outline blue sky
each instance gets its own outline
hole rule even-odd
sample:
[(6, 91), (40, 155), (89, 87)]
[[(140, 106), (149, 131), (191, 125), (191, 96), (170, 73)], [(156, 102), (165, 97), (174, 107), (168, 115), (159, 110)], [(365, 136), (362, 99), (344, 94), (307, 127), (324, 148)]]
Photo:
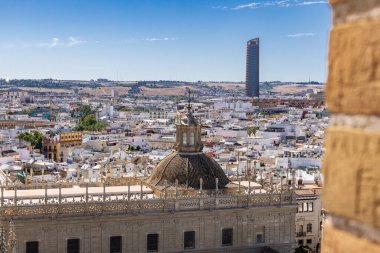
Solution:
[(28, 78), (87, 79), (108, 78), (114, 80), (178, 80), (195, 81), (199, 80), (232, 81), (243, 81), (245, 77), (245, 59), (246, 41), (255, 37), (260, 37), (260, 81), (278, 80), (283, 81), (305, 81), (309, 79), (324, 82), (326, 77), (328, 34), (330, 27), (330, 8), (326, 1), (312, 0), (144, 0), (27, 0), (0, 0), (0, 78)]

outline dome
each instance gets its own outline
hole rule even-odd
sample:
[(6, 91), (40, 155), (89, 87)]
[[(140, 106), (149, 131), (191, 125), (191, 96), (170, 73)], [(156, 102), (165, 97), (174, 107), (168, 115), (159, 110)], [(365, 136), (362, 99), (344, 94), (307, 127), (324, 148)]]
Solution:
[(199, 189), (200, 187), (200, 177), (203, 181), (203, 189), (215, 189), (216, 178), (218, 178), (218, 187), (222, 188), (229, 183), (229, 179), (226, 176), (223, 170), (217, 162), (203, 153), (202, 152), (194, 153), (187, 153), (173, 152), (161, 161), (154, 170), (147, 182), (155, 186), (164, 186), (164, 180), (167, 180), (168, 185), (175, 185), (175, 180), (178, 179), (178, 185), (184, 187), (189, 187)]

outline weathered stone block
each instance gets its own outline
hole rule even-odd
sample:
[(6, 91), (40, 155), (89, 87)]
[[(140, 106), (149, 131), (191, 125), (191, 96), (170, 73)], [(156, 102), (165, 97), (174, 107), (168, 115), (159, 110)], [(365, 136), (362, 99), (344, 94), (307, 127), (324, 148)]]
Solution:
[(348, 232), (341, 230), (335, 228), (329, 225), (325, 225), (323, 238), (322, 245), (322, 249), (324, 253), (336, 253), (359, 252), (380, 252), (380, 245), (368, 240), (354, 235)]
[(379, 5), (379, 1), (377, 0), (359, 0), (361, 1), (353, 0), (329, 0), (329, 3), (334, 6), (334, 11), (335, 9), (341, 7), (338, 5), (344, 5), (342, 4), (350, 5), (352, 10), (358, 12), (362, 11), (365, 7), (365, 9), (373, 8)]
[(330, 127), (326, 132), (326, 153), (323, 162), (323, 169), (325, 176), (325, 183), (323, 195), (323, 206), (331, 213), (353, 219), (380, 227), (380, 170), (379, 166), (380, 162), (380, 132), (368, 131), (345, 127)]
[(370, 21), (362, 21), (354, 23), (342, 24), (336, 25), (333, 29), (330, 36), (329, 67), (329, 71), (326, 92), (327, 105), (330, 111), (335, 112), (342, 112), (350, 114), (355, 114), (359, 113), (366, 114), (380, 114), (380, 24), (380, 20), (372, 20)]
[(330, 1), (334, 8), (333, 14), (333, 18), (334, 24), (346, 22), (351, 22), (359, 20), (368, 19), (380, 18), (380, 1), (376, 0), (332, 0)]

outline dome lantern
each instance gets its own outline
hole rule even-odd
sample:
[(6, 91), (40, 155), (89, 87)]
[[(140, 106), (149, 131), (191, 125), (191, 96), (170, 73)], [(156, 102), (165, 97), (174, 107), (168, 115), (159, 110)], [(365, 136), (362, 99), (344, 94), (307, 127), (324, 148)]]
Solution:
[(176, 151), (183, 153), (187, 153), (202, 152), (203, 146), (201, 139), (201, 123), (195, 117), (193, 114), (190, 96), (191, 92), (188, 88), (188, 96), (189, 96), (187, 108), (187, 115), (183, 118), (177, 119), (176, 124), (176, 142), (174, 147)]

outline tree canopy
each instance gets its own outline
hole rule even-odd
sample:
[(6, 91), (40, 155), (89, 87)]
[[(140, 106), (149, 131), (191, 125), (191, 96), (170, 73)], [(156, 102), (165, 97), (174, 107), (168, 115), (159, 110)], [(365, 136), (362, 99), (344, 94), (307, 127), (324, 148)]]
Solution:
[(104, 121), (96, 119), (96, 115), (97, 111), (92, 109), (90, 105), (81, 105), (79, 108), (72, 112), (72, 116), (76, 117), (80, 117), (80, 120), (78, 124), (74, 128), (75, 131), (99, 131), (107, 127), (108, 123)]
[(33, 133), (24, 132), (17, 135), (17, 138), (20, 139), (30, 142), (33, 147), (34, 148), (41, 149), (42, 147), (42, 142), (43, 136), (40, 132), (36, 131), (31, 132)]
[(253, 135), (251, 134), (256, 135), (257, 130), (259, 130), (259, 127), (257, 126), (250, 126), (248, 127), (247, 128), (247, 133), (249, 136)]

